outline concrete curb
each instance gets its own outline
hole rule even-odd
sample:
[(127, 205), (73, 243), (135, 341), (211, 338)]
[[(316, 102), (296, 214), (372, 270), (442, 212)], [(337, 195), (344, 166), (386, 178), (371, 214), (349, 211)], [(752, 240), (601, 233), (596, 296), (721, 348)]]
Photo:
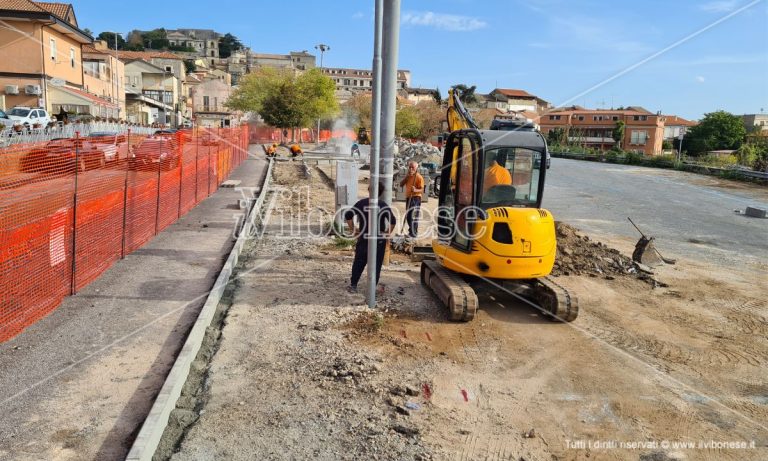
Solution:
[(175, 409), (185, 383), (189, 374), (191, 365), (195, 359), (203, 342), (207, 329), (211, 324), (218, 305), (248, 238), (253, 237), (256, 223), (254, 216), (259, 214), (268, 190), (274, 163), (270, 160), (265, 179), (258, 197), (245, 218), (237, 239), (208, 296), (188, 337), (162, 387), (126, 458), (127, 461), (151, 461), (167, 425), (171, 412)]

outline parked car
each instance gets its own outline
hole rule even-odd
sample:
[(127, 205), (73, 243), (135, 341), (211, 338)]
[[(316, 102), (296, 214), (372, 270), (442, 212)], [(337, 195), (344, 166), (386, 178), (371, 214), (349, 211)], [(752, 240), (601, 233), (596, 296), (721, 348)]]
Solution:
[(169, 170), (174, 168), (178, 165), (179, 159), (177, 144), (173, 138), (166, 136), (149, 136), (142, 141), (129, 153), (129, 161), (132, 169), (143, 169), (159, 163), (164, 169)]
[(4, 130), (5, 129), (10, 129), (14, 125), (14, 121), (8, 117), (8, 116), (4, 111), (0, 110), (0, 131)]
[(8, 117), (12, 120), (15, 125), (22, 125), (28, 130), (33, 128), (38, 124), (40, 129), (46, 127), (52, 120), (47, 111), (41, 108), (36, 108), (21, 106), (17, 106), (7, 112)]
[(55, 138), (41, 146), (34, 147), (20, 159), (20, 171), (25, 172), (30, 172), (54, 174), (64, 174), (73, 172), (77, 160), (77, 171), (83, 172), (91, 169), (102, 168), (106, 163), (105, 155), (96, 144), (90, 142), (85, 138)]
[(104, 154), (105, 161), (108, 163), (113, 163), (117, 161), (121, 158), (127, 158), (128, 147), (127, 144), (127, 138), (125, 134), (120, 134), (116, 132), (91, 132), (88, 136), (88, 141)]

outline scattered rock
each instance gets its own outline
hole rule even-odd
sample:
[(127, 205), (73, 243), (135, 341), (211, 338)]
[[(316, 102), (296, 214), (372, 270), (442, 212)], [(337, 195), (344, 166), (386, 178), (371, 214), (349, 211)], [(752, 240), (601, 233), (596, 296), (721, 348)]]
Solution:
[(391, 426), (392, 430), (403, 435), (411, 437), (418, 435), (420, 432), (418, 428), (403, 425), (399, 424), (394, 424), (396, 425)]
[(526, 438), (535, 438), (536, 436), (535, 430), (536, 429), (532, 428), (531, 429), (523, 433), (523, 437)]

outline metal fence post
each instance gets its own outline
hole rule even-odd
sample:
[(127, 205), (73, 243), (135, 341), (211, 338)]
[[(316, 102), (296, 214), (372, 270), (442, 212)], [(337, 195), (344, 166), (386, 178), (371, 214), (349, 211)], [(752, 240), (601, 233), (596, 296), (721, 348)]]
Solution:
[(155, 231), (154, 235), (157, 235), (159, 227), (160, 199), (160, 189), (161, 173), (162, 159), (158, 154), (158, 159), (159, 159), (158, 163), (157, 176), (157, 185), (156, 208)]
[(71, 276), (71, 293), (72, 295), (76, 294), (76, 259), (77, 255), (76, 250), (77, 224), (78, 189), (79, 149), (79, 145), (80, 139), (79, 132), (75, 132), (75, 158), (74, 185), (73, 208), (72, 242), (72, 253)]
[(123, 207), (122, 232), (121, 251), (121, 259), (124, 259), (125, 254), (127, 231), (127, 198), (128, 178), (130, 163), (131, 147), (130, 140), (131, 130), (128, 128), (127, 135), (128, 155), (125, 160), (124, 194)]
[(193, 135), (195, 139), (195, 204), (199, 203), (198, 202), (198, 178), (199, 172), (198, 173), (199, 164), (198, 166), (199, 158), (199, 146), (200, 142), (199, 133), (199, 129), (196, 129), (193, 123)]
[(211, 151), (210, 146), (209, 144), (208, 155), (208, 161), (207, 182), (207, 189), (208, 193), (207, 196), (210, 196), (211, 192), (210, 184), (211, 168)]
[(177, 219), (181, 217), (182, 203), (183, 179), (183, 156), (184, 152), (183, 145), (184, 133), (180, 132), (178, 133), (179, 141), (179, 154), (178, 158), (179, 166), (178, 164), (180, 180), (179, 181), (179, 195), (178, 208)]

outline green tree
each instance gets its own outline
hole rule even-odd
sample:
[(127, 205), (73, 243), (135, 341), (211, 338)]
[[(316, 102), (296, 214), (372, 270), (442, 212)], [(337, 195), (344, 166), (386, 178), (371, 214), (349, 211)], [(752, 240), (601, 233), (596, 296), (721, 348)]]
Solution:
[(226, 58), (230, 57), (233, 52), (242, 49), (243, 45), (238, 38), (230, 33), (226, 33), (225, 35), (219, 38), (218, 46), (219, 50), (219, 54), (221, 58)]
[(405, 106), (396, 113), (395, 128), (395, 135), (402, 137), (412, 139), (418, 138), (421, 133), (421, 122), (418, 111), (414, 106)]
[(88, 35), (92, 37), (93, 37), (94, 34), (93, 33), (89, 28), (84, 28), (83, 31), (84, 32)]
[(118, 49), (122, 50), (126, 49), (126, 42), (120, 34), (116, 34), (113, 32), (102, 32), (95, 38), (98, 40), (102, 40), (106, 42), (109, 49), (115, 49), (115, 37), (117, 37), (117, 43)]
[(245, 76), (226, 103), (229, 108), (246, 112), (257, 112), (267, 124), (280, 128), (308, 127), (319, 118), (330, 118), (338, 112), (338, 105), (334, 96), (335, 84), (330, 78), (322, 74), (319, 69), (313, 69), (297, 76), (293, 72), (271, 68), (263, 68)]
[(665, 150), (673, 150), (673, 144), (671, 140), (663, 140), (662, 145), (662, 149)]
[(612, 132), (612, 137), (616, 143), (617, 147), (621, 148), (625, 133), (625, 122), (619, 119), (616, 123), (614, 128)]
[(185, 72), (188, 74), (192, 72), (196, 71), (197, 67), (194, 61), (194, 60), (189, 59), (191, 60), (184, 60)]
[(551, 146), (561, 146), (564, 144), (565, 134), (565, 129), (557, 127), (550, 130), (547, 134), (547, 143)]
[(434, 99), (437, 104), (442, 104), (442, 96), (439, 87), (436, 87), (434, 91), (433, 96)]
[(140, 51), (144, 50), (144, 44), (142, 34), (137, 30), (132, 30), (128, 35), (126, 41), (124, 49), (132, 51)]
[(685, 140), (687, 145), (687, 150), (694, 155), (699, 155), (705, 152), (715, 150), (721, 150), (738, 149), (742, 144), (746, 135), (746, 130), (740, 117), (721, 110), (714, 112), (705, 114), (703, 118), (698, 125), (691, 127), (687, 132)]
[[(339, 111), (338, 103), (335, 97), (335, 83), (331, 78), (323, 74), (320, 69), (314, 68), (302, 73), (295, 78), (295, 83), (300, 95), (298, 102), (302, 105), (304, 114), (308, 121), (313, 121), (321, 118), (326, 119), (336, 116)], [(305, 123), (300, 126), (306, 126)]]
[(476, 85), (468, 86), (464, 84), (459, 84), (454, 86), (454, 90), (458, 90), (459, 94), (459, 98), (463, 103), (468, 104), (472, 104), (477, 102), (478, 98), (475, 93), (476, 89)]
[(166, 49), (170, 47), (170, 43), (167, 38), (167, 34), (165, 28), (158, 28), (141, 34), (142, 39), (142, 43), (146, 48), (158, 50), (162, 49)]

